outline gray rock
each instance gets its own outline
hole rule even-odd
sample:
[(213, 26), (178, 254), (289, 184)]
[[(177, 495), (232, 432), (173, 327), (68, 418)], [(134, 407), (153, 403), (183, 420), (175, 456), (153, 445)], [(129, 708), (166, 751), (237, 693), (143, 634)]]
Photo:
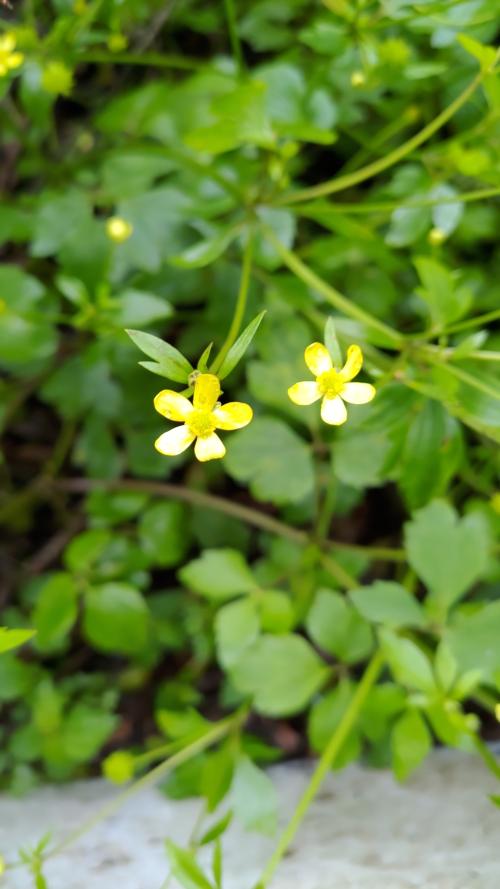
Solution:
[[(435, 751), (415, 776), (404, 785), (398, 785), (387, 771), (371, 771), (356, 765), (329, 776), (272, 884), (272, 889), (500, 889), (500, 811), (489, 802), (488, 793), (499, 793), (499, 786), (478, 759), (448, 751)], [(128, 800), (120, 810), (44, 866), (49, 889), (160, 889), (168, 872), (163, 840), (168, 837), (180, 843), (186, 841), (200, 808), (198, 801), (170, 802), (154, 789), (147, 789)], [(76, 828), (118, 792), (99, 779), (60, 787), (45, 787), (22, 800), (5, 797), (0, 801), (0, 852), (11, 862), (16, 856), (17, 848), (35, 843), (50, 829), (57, 840)], [(247, 833), (233, 824), (225, 840), (225, 889), (252, 889), (273, 846), (273, 839)], [(275, 766), (270, 773), (277, 788), (284, 824), (305, 785), (312, 768), (309, 764)], [(3, 889), (32, 889), (32, 878), (22, 869), (8, 870), (0, 884)]]

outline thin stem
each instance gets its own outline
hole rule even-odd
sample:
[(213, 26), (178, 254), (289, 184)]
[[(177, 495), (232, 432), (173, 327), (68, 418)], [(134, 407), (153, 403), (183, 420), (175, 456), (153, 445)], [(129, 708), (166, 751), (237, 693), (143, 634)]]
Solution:
[(278, 199), (277, 204), (290, 204), (309, 200), (349, 188), (374, 176), (392, 166), (409, 154), (430, 138), (439, 129), (463, 106), (478, 87), (487, 72), (481, 70), (460, 95), (433, 120), (415, 135), (388, 154), (358, 170), (309, 188), (302, 189)]
[(490, 771), (500, 780), (500, 764), (486, 744), (477, 735), (473, 735), (472, 738), (477, 751)]
[(237, 29), (237, 20), (233, 0), (224, 0), (224, 5), (228, 28), (230, 42), (232, 51), (234, 58), (237, 63), (240, 73), (244, 70), (244, 62), (241, 45)]
[(320, 758), (309, 783), (299, 802), (291, 819), (281, 835), (275, 850), (267, 864), (256, 889), (265, 889), (294, 838), (297, 831), (303, 819), (319, 790), (324, 779), (334, 763), (344, 743), (355, 724), (369, 692), (378, 678), (383, 662), (382, 653), (378, 650), (369, 663), (343, 716), (337, 728), (331, 737)]
[(500, 400), (500, 388), (496, 389), (492, 387), (487, 383), (464, 370), (449, 362), (445, 362), (428, 347), (421, 347), (419, 350), (423, 358), (426, 358), (436, 365), (446, 368), (449, 373), (468, 385), (480, 391), (496, 400)]
[(307, 266), (303, 262), (296, 254), (286, 248), (276, 236), (273, 230), (263, 224), (262, 228), (267, 238), (274, 247), (290, 270), (308, 285), (320, 293), (330, 304), (343, 313), (361, 322), (382, 334), (397, 347), (403, 347), (405, 340), (404, 336), (360, 307), (353, 303), (321, 278)]
[(480, 326), (500, 318), (500, 308), (499, 308), (452, 325), (446, 328), (446, 333), (449, 334), (458, 332), (473, 327)]
[(486, 189), (480, 189), (468, 192), (458, 193), (454, 196), (447, 196), (439, 198), (423, 198), (416, 200), (369, 202), (362, 203), (344, 202), (330, 202), (326, 205), (314, 205), (298, 208), (297, 212), (304, 216), (312, 218), (320, 223), (325, 214), (333, 215), (338, 212), (356, 214), (393, 212), (398, 209), (439, 206), (448, 204), (472, 202), (478, 200), (482, 200), (500, 195), (500, 187), (494, 187)]
[(166, 68), (182, 70), (195, 70), (201, 67), (201, 63), (196, 60), (188, 58), (184, 56), (170, 55), (150, 52), (138, 54), (129, 52), (120, 53), (92, 51), (77, 56), (76, 61), (79, 63), (88, 63), (125, 64)]
[[(257, 527), (265, 531), (290, 540), (302, 546), (308, 545), (312, 542), (306, 532), (288, 525), (275, 518), (255, 509), (221, 497), (178, 485), (160, 482), (153, 482), (124, 479), (114, 481), (70, 478), (54, 480), (52, 486), (66, 491), (85, 494), (97, 489), (114, 490), (133, 490), (157, 496), (178, 499), (203, 508), (213, 509)], [(326, 539), (324, 546), (335, 550), (355, 552), (369, 556), (375, 560), (400, 562), (405, 560), (404, 550), (397, 548), (359, 545)]]
[(199, 738), (171, 757), (157, 766), (105, 805), (94, 815), (69, 835), (48, 853), (47, 858), (56, 856), (103, 820), (109, 817), (120, 808), (123, 803), (138, 792), (155, 783), (171, 771), (212, 745), (229, 733), (234, 726), (243, 722), (247, 715), (247, 708), (238, 711), (230, 717), (221, 721)]
[(210, 371), (215, 375), (222, 365), (230, 349), (238, 336), (245, 313), (250, 282), (253, 254), (254, 237), (253, 233), (250, 229), (244, 251), (240, 285), (232, 321), (226, 338), (218, 354), (214, 360)]

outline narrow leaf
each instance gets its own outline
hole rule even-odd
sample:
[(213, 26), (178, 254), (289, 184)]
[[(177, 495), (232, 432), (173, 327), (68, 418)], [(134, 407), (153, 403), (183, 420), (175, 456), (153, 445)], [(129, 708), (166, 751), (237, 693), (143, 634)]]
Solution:
[(341, 350), (338, 341), (333, 317), (329, 315), (325, 327), (325, 345), (331, 356), (335, 366), (340, 368), (343, 362)]
[(227, 377), (240, 361), (250, 345), (256, 333), (265, 314), (265, 309), (255, 317), (244, 330), (230, 349), (222, 363), (217, 374), (221, 380)]
[(138, 362), (152, 372), (178, 382), (186, 382), (193, 369), (191, 365), (178, 349), (170, 344), (151, 334), (136, 330), (127, 329), (126, 332), (138, 348), (149, 357), (154, 359), (156, 363), (146, 362)]

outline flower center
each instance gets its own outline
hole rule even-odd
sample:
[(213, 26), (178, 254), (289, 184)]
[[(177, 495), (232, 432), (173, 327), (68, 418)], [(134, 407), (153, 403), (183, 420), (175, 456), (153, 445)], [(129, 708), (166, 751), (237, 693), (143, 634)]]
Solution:
[(216, 424), (211, 411), (200, 409), (194, 409), (185, 422), (191, 433), (197, 437), (204, 438), (210, 436), (216, 428)]
[(333, 369), (320, 374), (317, 378), (316, 381), (321, 394), (329, 398), (333, 398), (341, 393), (345, 385), (342, 375), (337, 371)]

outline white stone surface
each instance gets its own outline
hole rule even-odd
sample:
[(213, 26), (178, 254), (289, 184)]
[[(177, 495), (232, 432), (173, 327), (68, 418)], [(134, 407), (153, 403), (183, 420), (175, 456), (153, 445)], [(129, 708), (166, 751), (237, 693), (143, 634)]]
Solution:
[[(329, 777), (272, 884), (272, 889), (500, 889), (500, 810), (488, 802), (488, 793), (499, 793), (499, 785), (478, 760), (455, 752), (436, 751), (410, 782), (398, 786), (389, 773), (353, 766)], [(156, 790), (148, 789), (133, 797), (113, 816), (45, 865), (50, 889), (160, 889), (168, 871), (164, 847), (165, 837), (181, 842), (187, 839), (200, 806), (196, 801), (168, 803)], [(4, 797), (0, 800), (0, 852), (12, 861), (18, 848), (36, 843), (49, 829), (58, 840), (77, 827), (118, 791), (98, 780), (62, 787), (44, 787), (23, 800)], [(224, 889), (252, 889), (273, 846), (272, 840), (243, 831), (233, 824), (226, 841)], [(270, 771), (279, 794), (284, 823), (307, 781), (310, 765), (278, 765)], [(32, 879), (24, 871), (9, 870), (0, 883), (1, 889), (32, 889)]]

